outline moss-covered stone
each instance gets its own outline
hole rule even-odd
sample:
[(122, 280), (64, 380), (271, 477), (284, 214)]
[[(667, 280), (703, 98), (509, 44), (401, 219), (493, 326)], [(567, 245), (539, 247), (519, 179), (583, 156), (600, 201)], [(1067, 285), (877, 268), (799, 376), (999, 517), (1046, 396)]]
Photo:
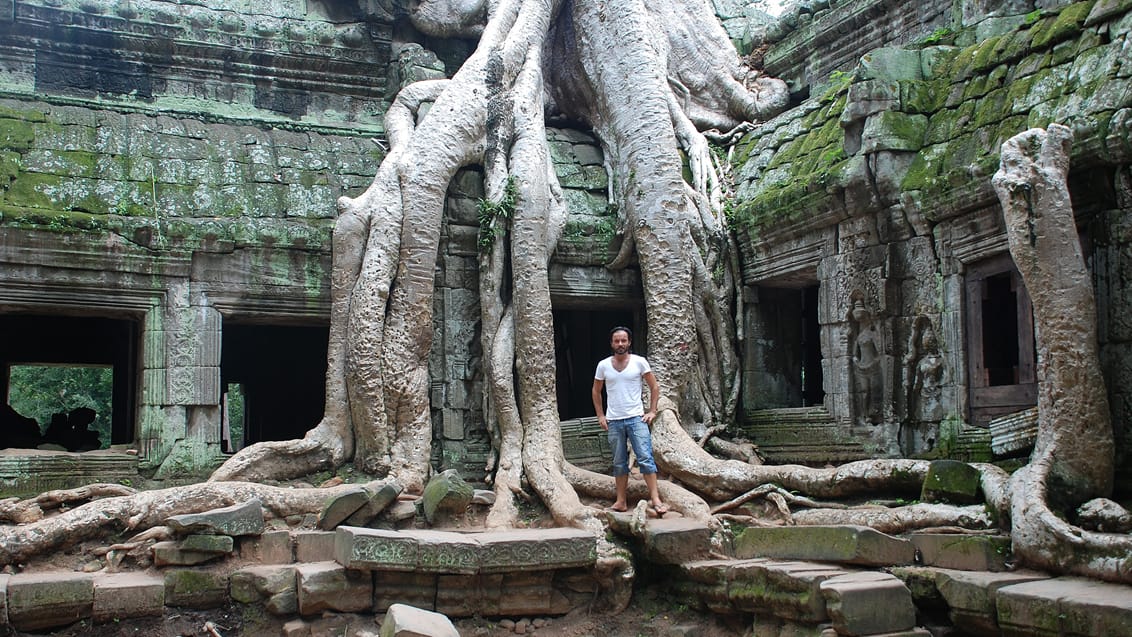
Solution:
[(0, 119), (0, 148), (4, 148), (10, 150), (25, 150), (30, 149), (34, 140), (33, 128), (23, 120), (5, 119)]
[(969, 464), (955, 460), (942, 459), (932, 462), (925, 477), (920, 499), (926, 502), (948, 502), (958, 504), (967, 504), (977, 502), (979, 498), (980, 472)]
[(1089, 14), (1095, 4), (1095, 0), (1088, 0), (1069, 5), (1063, 8), (1056, 15), (1044, 18), (1033, 27), (1032, 44), (1033, 48), (1043, 48), (1051, 46), (1056, 43), (1073, 38), (1082, 29)]

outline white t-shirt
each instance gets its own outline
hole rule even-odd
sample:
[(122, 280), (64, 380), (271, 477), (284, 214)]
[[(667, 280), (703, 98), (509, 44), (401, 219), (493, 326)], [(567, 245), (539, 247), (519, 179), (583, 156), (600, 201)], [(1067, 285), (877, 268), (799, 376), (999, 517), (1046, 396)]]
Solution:
[(645, 414), (642, 399), (642, 382), (644, 374), (651, 372), (651, 368), (646, 358), (633, 354), (629, 354), (629, 360), (624, 370), (618, 372), (613, 365), (613, 357), (608, 357), (599, 362), (595, 374), (595, 379), (603, 381), (607, 394), (606, 418), (612, 421)]

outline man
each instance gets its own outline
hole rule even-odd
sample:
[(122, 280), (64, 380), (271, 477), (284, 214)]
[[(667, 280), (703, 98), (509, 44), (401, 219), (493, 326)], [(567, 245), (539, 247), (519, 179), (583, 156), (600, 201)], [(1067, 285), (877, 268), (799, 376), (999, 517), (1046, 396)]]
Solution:
[[(629, 468), (627, 444), (631, 444), (643, 477), (649, 490), (650, 502), (654, 511), (661, 516), (669, 510), (659, 495), (657, 483), (657, 469), (653, 458), (650, 427), (655, 418), (659, 396), (658, 383), (646, 359), (630, 352), (632, 334), (627, 327), (614, 327), (610, 333), (610, 342), (613, 355), (598, 363), (592, 390), (592, 398), (599, 424), (607, 431), (613, 455), (616, 496), (612, 509), (621, 512), (628, 511), (627, 494)], [(642, 400), (642, 380), (648, 384), (650, 402), (648, 412), (644, 410)], [(605, 411), (602, 407), (602, 387), (606, 390), (608, 406)]]

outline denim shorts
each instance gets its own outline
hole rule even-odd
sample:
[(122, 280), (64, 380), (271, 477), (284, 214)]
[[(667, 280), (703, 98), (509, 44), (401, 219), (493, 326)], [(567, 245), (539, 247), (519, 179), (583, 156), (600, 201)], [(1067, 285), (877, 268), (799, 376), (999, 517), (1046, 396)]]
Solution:
[(657, 470), (653, 457), (650, 431), (648, 426), (639, 415), (628, 418), (608, 421), (608, 439), (613, 453), (613, 476), (621, 476), (629, 473), (627, 444), (631, 444), (637, 459), (637, 463), (642, 474), (655, 474)]

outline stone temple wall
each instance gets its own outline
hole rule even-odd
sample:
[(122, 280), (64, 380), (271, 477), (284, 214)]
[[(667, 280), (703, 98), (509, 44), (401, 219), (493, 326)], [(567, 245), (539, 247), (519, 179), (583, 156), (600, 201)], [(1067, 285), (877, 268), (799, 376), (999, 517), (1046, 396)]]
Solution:
[[(739, 154), (737, 215), (749, 298), (768, 298), (767, 291), (817, 287), (824, 395), (821, 405), (833, 421), (871, 449), (884, 453), (943, 454), (981, 439), (979, 457), (988, 457), (994, 418), (1034, 405), (1034, 352), (1028, 350), (1028, 306), (1009, 259), (1001, 212), (989, 180), (998, 167), (1000, 143), (1025, 129), (1061, 122), (1074, 129), (1070, 185), (1081, 239), (1095, 277), (1103, 364), (1122, 458), (1127, 458), (1132, 440), (1132, 413), (1128, 396), (1128, 334), (1122, 317), (1130, 315), (1123, 270), (1128, 259), (1129, 165), (1132, 154), (1132, 65), (1128, 63), (1132, 20), (1127, 3), (1089, 1), (1051, 8), (1015, 7), (1017, 15), (1000, 14), (975, 21), (941, 39), (938, 33), (911, 46), (882, 48), (866, 53), (852, 72), (827, 79), (805, 102), (759, 128), (746, 139)], [(992, 351), (1002, 343), (981, 343), (979, 328), (1016, 311), (1021, 318), (1012, 378), (996, 380)], [(783, 406), (748, 382), (743, 404), (750, 408)], [(765, 356), (749, 356), (745, 373), (750, 379), (766, 373)], [(755, 302), (748, 318), (757, 334), (768, 313)], [(923, 341), (925, 331), (934, 335), (934, 345)], [(765, 438), (758, 443), (774, 448), (775, 440)]]

